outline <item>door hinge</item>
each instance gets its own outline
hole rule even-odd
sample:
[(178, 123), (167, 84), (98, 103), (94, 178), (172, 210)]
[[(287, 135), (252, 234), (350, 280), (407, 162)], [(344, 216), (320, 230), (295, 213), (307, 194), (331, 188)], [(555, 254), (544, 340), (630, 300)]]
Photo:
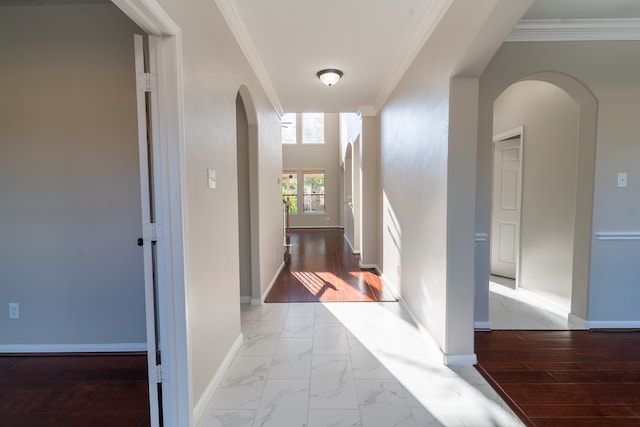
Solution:
[(162, 383), (164, 379), (162, 365), (156, 365), (155, 370), (155, 376), (154, 380), (156, 384)]
[(156, 242), (160, 240), (159, 231), (158, 225), (155, 223), (148, 223), (143, 225), (143, 236), (144, 240), (150, 241), (152, 242)]
[(138, 74), (137, 83), (138, 90), (146, 92), (151, 92), (155, 91), (157, 82), (156, 75), (149, 73), (141, 73), (143, 74)]

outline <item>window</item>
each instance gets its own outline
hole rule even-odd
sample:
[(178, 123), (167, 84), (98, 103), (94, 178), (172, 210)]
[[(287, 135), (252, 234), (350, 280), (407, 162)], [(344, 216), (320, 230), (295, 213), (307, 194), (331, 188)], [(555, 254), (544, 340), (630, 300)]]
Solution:
[(325, 180), (324, 171), (315, 171), (313, 172), (304, 172), (304, 201), (303, 212), (305, 213), (318, 214), (325, 214)]
[(282, 136), (282, 144), (296, 144), (297, 139), (296, 136), (296, 113), (288, 113), (284, 114), (281, 120)]
[(297, 171), (283, 171), (282, 184), (282, 194), (283, 200), (288, 200), (290, 207), (290, 213), (297, 213), (298, 186), (297, 183)]
[(302, 113), (302, 143), (325, 143), (324, 130), (324, 113)]

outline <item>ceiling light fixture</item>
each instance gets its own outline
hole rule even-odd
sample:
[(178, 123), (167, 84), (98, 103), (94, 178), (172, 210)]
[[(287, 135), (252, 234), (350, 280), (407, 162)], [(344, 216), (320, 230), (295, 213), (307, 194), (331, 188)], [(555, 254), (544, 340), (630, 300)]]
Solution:
[(324, 69), (317, 72), (317, 76), (321, 81), (324, 85), (331, 86), (335, 84), (340, 80), (343, 75), (343, 72), (337, 69)]

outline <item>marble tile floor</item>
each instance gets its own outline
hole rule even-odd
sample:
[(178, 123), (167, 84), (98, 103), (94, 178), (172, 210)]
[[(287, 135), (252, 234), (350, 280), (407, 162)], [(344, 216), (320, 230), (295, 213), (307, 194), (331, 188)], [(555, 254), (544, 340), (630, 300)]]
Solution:
[(409, 426), (517, 426), (524, 425), (473, 367), (448, 367), (443, 365), (442, 356), (434, 341), (419, 329), (399, 302), (355, 303), (289, 303), (242, 306), (242, 328), (244, 341), (198, 423), (197, 427), (239, 427), (244, 426), (303, 427), (353, 426), (376, 427)]
[(568, 316), (568, 310), (557, 304), (544, 300), (529, 292), (516, 290), (512, 279), (508, 279), (492, 276), (490, 282), (489, 309), (489, 318), (491, 325), (491, 329), (498, 330), (502, 329), (515, 330), (568, 330), (585, 329), (584, 325), (577, 322)]

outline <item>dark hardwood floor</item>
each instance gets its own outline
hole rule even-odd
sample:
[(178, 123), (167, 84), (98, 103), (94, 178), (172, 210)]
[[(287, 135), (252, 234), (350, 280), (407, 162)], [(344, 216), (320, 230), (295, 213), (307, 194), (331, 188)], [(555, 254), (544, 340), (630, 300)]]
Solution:
[(505, 331), (475, 332), (475, 347), (478, 358), (477, 368), (528, 426), (551, 426), (640, 426), (640, 331), (597, 332), (575, 331)]
[(395, 297), (385, 289), (379, 276), (373, 271), (360, 269), (358, 255), (354, 256), (344, 238), (344, 231), (340, 229), (313, 229), (295, 230), (289, 231), (290, 256), (286, 266), (280, 274), (265, 302), (324, 302), (357, 301), (396, 301)]
[(113, 354), (105, 355), (96, 354), (92, 355), (40, 355), (28, 356), (0, 355), (0, 427), (141, 427), (150, 425), (147, 374), (147, 360), (145, 354)]

